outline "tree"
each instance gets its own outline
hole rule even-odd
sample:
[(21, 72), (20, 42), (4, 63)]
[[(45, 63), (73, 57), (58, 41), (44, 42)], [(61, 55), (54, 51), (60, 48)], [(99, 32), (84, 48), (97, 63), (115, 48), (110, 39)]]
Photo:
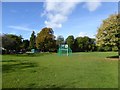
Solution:
[(78, 52), (79, 50), (78, 42), (78, 38), (79, 37), (75, 38), (74, 43), (74, 47), (73, 51)]
[(29, 40), (25, 39), (27, 40), (23, 40), (22, 43), (22, 49), (24, 49), (26, 51), (29, 47), (29, 42), (30, 44)]
[(2, 47), (6, 49), (7, 51), (10, 50), (14, 50), (19, 51), (21, 49), (22, 41), (22, 36), (19, 36), (11, 34), (3, 34), (2, 37)]
[(61, 35), (60, 34), (57, 38), (56, 43), (58, 45), (64, 44), (64, 37)]
[(90, 38), (90, 42), (89, 47), (90, 51), (96, 51), (97, 50), (96, 43), (96, 39), (94, 38)]
[(74, 45), (75, 51), (88, 51), (86, 52), (91, 51), (95, 51), (96, 48), (95, 39), (90, 38), (86, 36), (82, 37), (77, 37), (75, 40)]
[(14, 44), (15, 40), (11, 38), (6, 35), (2, 35), (2, 47), (8, 50), (14, 49), (14, 47), (12, 47), (16, 44)]
[(77, 37), (75, 40), (76, 47), (76, 51), (84, 51), (84, 44), (83, 37)]
[(98, 27), (98, 32), (96, 36), (97, 47), (98, 46), (102, 47), (105, 46), (112, 47), (117, 46), (119, 56), (120, 58), (120, 25), (119, 21), (120, 19), (120, 15), (116, 14), (112, 15), (110, 15), (107, 19), (103, 20), (103, 21), (99, 28)]
[(35, 32), (33, 31), (30, 38), (30, 49), (35, 49), (36, 47), (36, 39)]
[(83, 51), (88, 51), (86, 52), (90, 51), (90, 38), (86, 36), (82, 38), (83, 47)]
[(71, 35), (67, 37), (66, 42), (71, 49), (73, 50), (74, 46), (74, 37), (75, 36)]
[(43, 51), (49, 51), (53, 48), (55, 47), (55, 38), (54, 34), (53, 36), (54, 32), (52, 28), (48, 28), (47, 27), (43, 28), (37, 35), (36, 42), (36, 47), (39, 49)]

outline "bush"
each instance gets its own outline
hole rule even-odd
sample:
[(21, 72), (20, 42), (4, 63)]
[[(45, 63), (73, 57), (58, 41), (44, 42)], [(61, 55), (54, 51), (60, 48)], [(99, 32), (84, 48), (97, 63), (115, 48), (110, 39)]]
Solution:
[(108, 46), (105, 46), (104, 49), (106, 51), (112, 51), (112, 47)]
[(118, 51), (118, 50), (117, 46), (113, 46), (115, 47), (112, 47), (112, 51)]
[(104, 51), (104, 47), (100, 46), (102, 47), (98, 46), (97, 49), (97, 51)]

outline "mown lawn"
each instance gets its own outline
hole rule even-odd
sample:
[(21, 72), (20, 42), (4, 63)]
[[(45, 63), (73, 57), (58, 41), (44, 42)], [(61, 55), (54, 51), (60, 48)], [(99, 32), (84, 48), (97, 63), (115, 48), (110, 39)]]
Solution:
[(118, 54), (115, 52), (85, 52), (83, 53), (75, 53), (70, 56), (59, 56), (56, 54), (38, 54), (33, 56), (21, 55), (3, 55), (2, 58), (2, 71), (3, 69), (2, 76), (2, 84), (3, 88), (117, 88), (118, 86), (118, 61), (116, 60), (110, 60), (105, 58), (108, 56), (113, 56)]

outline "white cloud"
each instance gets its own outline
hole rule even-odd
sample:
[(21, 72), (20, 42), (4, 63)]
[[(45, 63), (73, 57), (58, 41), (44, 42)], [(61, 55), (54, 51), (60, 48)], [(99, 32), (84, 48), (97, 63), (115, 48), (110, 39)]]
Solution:
[(55, 38), (55, 41), (57, 39), (58, 35), (56, 34), (54, 34)]
[(33, 31), (35, 29), (31, 29), (27, 27), (19, 26), (14, 26), (12, 25), (7, 27), (13, 29), (18, 30), (29, 31)]
[(86, 32), (80, 32), (78, 36), (79, 37), (81, 37), (88, 36)]
[(48, 19), (44, 22), (47, 27), (57, 28), (61, 28), (62, 27), (62, 23), (63, 23), (68, 19), (68, 15), (73, 11), (75, 7), (79, 2), (69, 2), (68, 0), (64, 0), (64, 2), (51, 2), (51, 0), (46, 0), (45, 4), (44, 2), (44, 7), (45, 9), (43, 14), (42, 12), (42, 16), (46, 16), (47, 18)]
[(95, 38), (95, 37), (94, 33), (81, 32), (80, 32), (78, 36), (76, 37), (82, 37), (87, 36), (91, 38)]
[(101, 0), (93, 0), (97, 2), (91, 2), (91, 0), (87, 0), (87, 3), (86, 0), (74, 0), (76, 1), (70, 0), (65, 0), (59, 1), (61, 0), (55, 0), (54, 2), (51, 0), (46, 0), (44, 3), (44, 12), (40, 15), (42, 16), (46, 16), (47, 19), (44, 21), (45, 26), (48, 27), (57, 28), (61, 28), (63, 23), (66, 21), (67, 21), (68, 17), (73, 10), (75, 9), (76, 5), (80, 3), (81, 2), (85, 2), (84, 7), (85, 8), (86, 8), (90, 11), (94, 11), (99, 7), (101, 6)]
[(28, 27), (30, 26), (27, 24), (23, 24), (25, 25), (11, 25), (7, 27), (11, 29), (9, 32), (11, 34), (22, 35), (25, 39), (29, 39), (30, 35), (31, 35), (32, 31), (38, 31), (38, 29), (33, 29)]
[(91, 0), (88, 0), (88, 3), (87, 1), (83, 7), (88, 9), (88, 10), (92, 12), (93, 11), (94, 11), (99, 8), (102, 4), (101, 5), (101, 0), (96, 0), (96, 2), (91, 2)]
[(61, 28), (64, 22), (67, 21), (68, 17), (73, 10), (75, 9), (76, 5), (82, 2), (84, 2), (83, 7), (84, 8), (88, 9), (91, 13), (92, 12), (98, 9), (102, 4), (102, 2), (117, 2), (120, 0), (45, 0), (44, 3), (44, 12), (40, 15), (42, 16), (46, 16), (47, 19), (44, 21), (45, 26), (48, 27), (57, 28)]

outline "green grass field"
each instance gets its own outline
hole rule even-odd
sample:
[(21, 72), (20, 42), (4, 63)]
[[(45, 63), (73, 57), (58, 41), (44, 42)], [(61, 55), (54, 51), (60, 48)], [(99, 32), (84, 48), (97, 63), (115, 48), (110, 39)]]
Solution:
[(3, 69), (2, 76), (2, 84), (3, 88), (117, 88), (118, 86), (118, 61), (116, 60), (110, 60), (105, 58), (108, 56), (113, 56), (118, 54), (115, 52), (85, 52), (83, 53), (75, 53), (70, 56), (59, 56), (56, 54), (38, 54), (33, 56), (21, 55), (3, 55), (2, 58), (2, 71)]

